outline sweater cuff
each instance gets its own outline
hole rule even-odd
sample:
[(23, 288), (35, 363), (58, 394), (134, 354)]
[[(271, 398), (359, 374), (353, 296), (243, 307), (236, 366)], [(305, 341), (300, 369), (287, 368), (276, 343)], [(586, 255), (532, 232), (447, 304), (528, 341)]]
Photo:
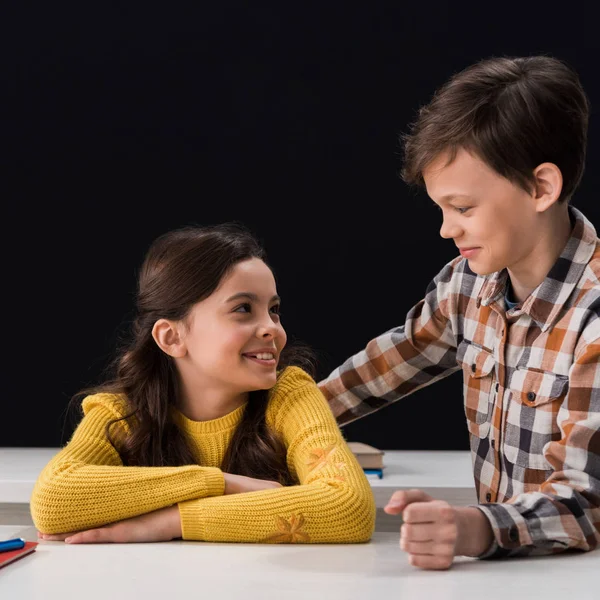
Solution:
[(186, 540), (205, 541), (204, 519), (202, 517), (202, 508), (201, 499), (183, 501), (178, 504), (181, 525), (182, 539)]
[(225, 482), (224, 475), (221, 469), (210, 467), (203, 468), (203, 473), (205, 477), (206, 492), (205, 497), (215, 496), (220, 496), (224, 494), (225, 488)]
[[(183, 539), (200, 541), (204, 539), (204, 521), (201, 516), (202, 510), (202, 498), (189, 500), (180, 502), (178, 504), (182, 534)], [(219, 496), (224, 495), (225, 485), (225, 481), (223, 473), (219, 468), (206, 468), (202, 470), (205, 477), (206, 493), (204, 497)]]

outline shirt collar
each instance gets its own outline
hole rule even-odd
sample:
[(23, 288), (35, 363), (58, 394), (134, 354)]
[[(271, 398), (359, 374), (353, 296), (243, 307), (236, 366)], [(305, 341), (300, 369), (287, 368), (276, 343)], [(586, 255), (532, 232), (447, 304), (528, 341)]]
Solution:
[[(537, 323), (541, 330), (545, 331), (552, 326), (563, 306), (576, 287), (595, 250), (597, 242), (597, 236), (594, 225), (578, 210), (570, 205), (569, 210), (570, 216), (574, 224), (570, 237), (564, 249), (544, 280), (528, 297), (521, 306), (513, 309), (515, 315), (523, 313), (527, 314)], [(508, 275), (508, 271), (505, 269), (486, 276), (478, 298), (480, 304), (486, 306), (498, 300), (502, 300), (506, 290)]]

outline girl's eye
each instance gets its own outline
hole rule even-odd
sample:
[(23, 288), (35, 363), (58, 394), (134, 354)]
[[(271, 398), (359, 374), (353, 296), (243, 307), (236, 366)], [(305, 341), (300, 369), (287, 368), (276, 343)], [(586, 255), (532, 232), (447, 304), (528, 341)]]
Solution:
[(279, 315), (280, 313), (280, 305), (278, 304), (273, 306), (272, 306), (270, 310), (275, 314)]
[(250, 313), (251, 311), (251, 307), (250, 303), (245, 303), (239, 306), (234, 309), (234, 312), (245, 312)]
[(456, 211), (460, 213), (458, 214), (464, 214), (471, 208), (469, 207), (455, 207)]

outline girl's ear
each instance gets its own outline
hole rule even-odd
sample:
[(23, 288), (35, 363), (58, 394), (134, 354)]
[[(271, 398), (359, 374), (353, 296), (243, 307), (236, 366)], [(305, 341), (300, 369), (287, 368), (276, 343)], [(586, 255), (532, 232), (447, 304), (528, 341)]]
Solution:
[(152, 335), (159, 348), (168, 355), (175, 358), (179, 358), (184, 357), (187, 351), (180, 332), (177, 322), (165, 319), (160, 319), (155, 322), (152, 331)]
[(556, 164), (547, 162), (540, 164), (533, 172), (535, 179), (535, 191), (534, 196), (537, 212), (543, 212), (552, 206), (559, 198), (562, 190), (563, 182), (562, 173)]

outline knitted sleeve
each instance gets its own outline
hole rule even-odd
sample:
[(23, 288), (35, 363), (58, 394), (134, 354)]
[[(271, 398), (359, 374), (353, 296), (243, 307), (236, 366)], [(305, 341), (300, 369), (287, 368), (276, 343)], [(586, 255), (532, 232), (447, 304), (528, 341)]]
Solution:
[(285, 370), (272, 392), (266, 420), (280, 435), (286, 446), (288, 466), (292, 475), (299, 481), (299, 485), (267, 490), (179, 502), (183, 539), (230, 542), (293, 543), (354, 543), (368, 541), (372, 535), (375, 519), (375, 503), (370, 485), (356, 459), (348, 447), (324, 398), (311, 377), (300, 369), (292, 367)]
[[(189, 499), (222, 494), (224, 490), (224, 478), (220, 469), (193, 465), (178, 467), (136, 467), (124, 466), (116, 449), (108, 440), (105, 431), (108, 422), (123, 415), (117, 395), (97, 394), (85, 399), (83, 403), (84, 416), (69, 442), (45, 467), (36, 481), (31, 498), (31, 513), (36, 528), (43, 533), (63, 533), (92, 528), (153, 511)], [(112, 427), (121, 435), (127, 431), (127, 426), (121, 421)]]

